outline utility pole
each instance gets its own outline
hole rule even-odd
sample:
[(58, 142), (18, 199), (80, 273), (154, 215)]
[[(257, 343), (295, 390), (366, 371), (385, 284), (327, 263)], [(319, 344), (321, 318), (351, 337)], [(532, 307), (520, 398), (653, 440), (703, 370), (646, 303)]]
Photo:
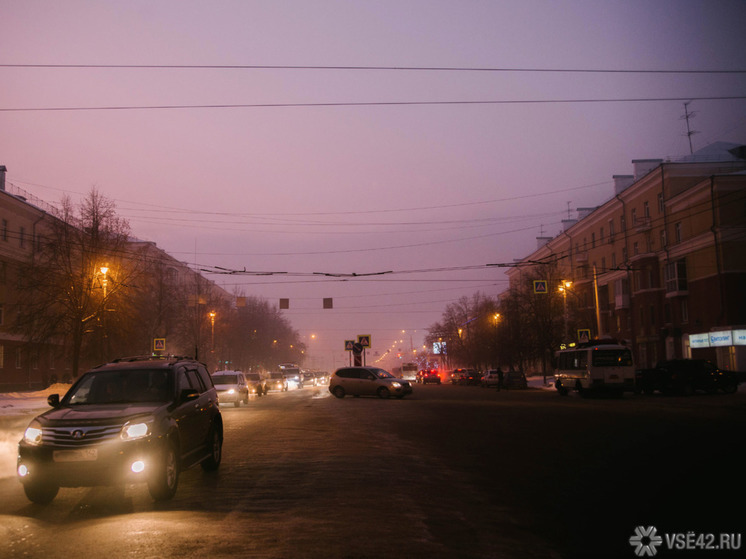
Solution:
[(689, 112), (688, 107), (691, 102), (692, 101), (684, 102), (685, 114), (680, 118), (686, 120), (687, 131), (686, 135), (688, 138), (690, 150), (690, 155), (693, 154), (692, 136), (699, 132), (690, 129), (690, 120), (696, 116), (696, 112)]

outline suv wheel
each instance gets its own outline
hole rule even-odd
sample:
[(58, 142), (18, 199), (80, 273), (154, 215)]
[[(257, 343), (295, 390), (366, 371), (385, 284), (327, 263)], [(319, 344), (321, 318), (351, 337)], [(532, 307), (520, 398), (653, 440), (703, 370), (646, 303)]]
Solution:
[(390, 398), (390, 394), (389, 390), (385, 387), (380, 387), (377, 392), (378, 397), (384, 399)]
[(55, 498), (58, 492), (59, 488), (54, 485), (49, 483), (35, 481), (37, 482), (27, 482), (23, 484), (24, 490), (27, 497), (31, 502), (39, 504), (48, 504)]
[(149, 492), (154, 500), (159, 501), (169, 500), (175, 495), (178, 484), (179, 470), (176, 446), (172, 443), (168, 443), (165, 448), (161, 457), (161, 461), (157, 466), (157, 471), (155, 471), (148, 481)]
[(222, 440), (218, 429), (214, 424), (210, 431), (208, 442), (210, 453), (209, 457), (201, 463), (203, 470), (208, 471), (213, 471), (217, 470), (221, 462), (222, 456)]
[(344, 388), (341, 386), (337, 386), (333, 389), (333, 393), (335, 397), (340, 398), (344, 398), (346, 394)]

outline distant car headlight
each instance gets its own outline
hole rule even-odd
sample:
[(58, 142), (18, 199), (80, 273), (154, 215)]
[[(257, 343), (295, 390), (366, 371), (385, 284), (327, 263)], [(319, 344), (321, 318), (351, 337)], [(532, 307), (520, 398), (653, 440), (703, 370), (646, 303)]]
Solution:
[(23, 440), (29, 444), (36, 445), (41, 444), (42, 440), (42, 431), (41, 424), (37, 420), (33, 420), (29, 425), (25, 431), (23, 436)]
[(151, 433), (152, 420), (146, 421), (139, 420), (126, 423), (123, 427), (121, 433), (121, 438), (124, 440), (134, 440), (143, 438), (149, 436)]
[(393, 382), (392, 381), (391, 386), (396, 389), (400, 389), (402, 385), (398, 382)]

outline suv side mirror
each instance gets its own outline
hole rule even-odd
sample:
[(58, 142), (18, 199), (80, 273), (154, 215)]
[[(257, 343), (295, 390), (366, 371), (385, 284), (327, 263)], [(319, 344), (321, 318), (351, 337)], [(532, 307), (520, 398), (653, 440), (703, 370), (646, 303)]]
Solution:
[(52, 394), (47, 397), (47, 402), (51, 407), (55, 408), (59, 407), (60, 403), (60, 399), (59, 394)]
[(186, 388), (181, 390), (180, 397), (180, 402), (184, 402), (197, 399), (199, 396), (198, 392), (192, 388)]

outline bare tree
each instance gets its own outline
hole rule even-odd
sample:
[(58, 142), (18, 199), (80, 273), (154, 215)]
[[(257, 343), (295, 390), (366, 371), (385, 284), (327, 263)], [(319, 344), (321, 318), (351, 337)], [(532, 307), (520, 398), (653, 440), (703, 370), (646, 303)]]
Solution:
[(63, 200), (59, 214), (54, 216), (47, 214), (36, 239), (32, 257), (27, 265), (20, 266), (18, 280), (19, 308), (16, 330), (23, 334), (30, 343), (63, 346), (69, 356), (73, 376), (77, 376), (84, 353), (91, 358), (107, 359), (107, 316), (112, 309), (111, 304), (129, 284), (130, 278), (138, 273), (139, 269), (128, 253), (129, 224), (116, 215), (114, 204), (93, 188), (76, 208), (68, 197)]

